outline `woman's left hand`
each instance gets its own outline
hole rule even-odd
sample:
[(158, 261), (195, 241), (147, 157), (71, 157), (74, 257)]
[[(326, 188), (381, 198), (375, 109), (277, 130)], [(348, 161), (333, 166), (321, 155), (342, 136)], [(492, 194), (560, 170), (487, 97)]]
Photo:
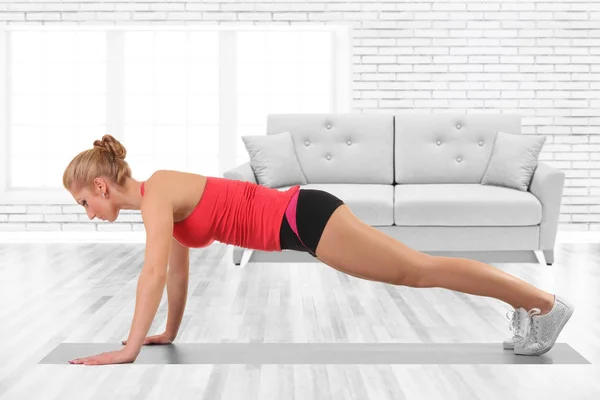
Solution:
[(68, 362), (72, 364), (97, 365), (114, 364), (129, 363), (133, 363), (137, 357), (131, 353), (132, 352), (121, 350), (118, 351), (108, 352), (93, 356), (71, 360)]

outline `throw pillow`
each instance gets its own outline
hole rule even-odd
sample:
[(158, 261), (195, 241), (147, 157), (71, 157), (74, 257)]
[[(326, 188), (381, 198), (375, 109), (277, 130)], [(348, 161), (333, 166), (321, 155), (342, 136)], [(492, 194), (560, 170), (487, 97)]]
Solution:
[(250, 157), (250, 164), (259, 184), (271, 188), (276, 188), (284, 186), (303, 185), (307, 184), (307, 181), (300, 166), (296, 153), (294, 144), (290, 132), (282, 132), (277, 134), (265, 135), (259, 135), (241, 136)]
[(547, 136), (536, 136), (498, 132), (492, 153), (490, 161), (480, 184), (502, 186), (524, 191), (527, 191), (538, 163), (538, 157), (545, 142)]

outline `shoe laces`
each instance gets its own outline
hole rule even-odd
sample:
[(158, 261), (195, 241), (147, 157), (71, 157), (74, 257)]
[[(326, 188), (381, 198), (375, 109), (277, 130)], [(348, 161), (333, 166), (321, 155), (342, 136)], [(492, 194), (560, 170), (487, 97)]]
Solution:
[[(516, 310), (512, 311), (510, 311), (506, 313), (506, 317), (512, 321), (509, 325), (509, 329), (514, 332), (515, 335), (519, 332), (520, 322), (520, 318), (517, 317), (518, 314)], [(512, 316), (509, 316), (509, 313), (512, 313)]]
[(529, 324), (529, 330), (527, 340), (528, 344), (538, 343), (538, 328), (539, 322), (536, 318), (536, 320), (532, 319), (534, 315), (541, 314), (541, 310), (538, 308), (533, 308), (528, 312)]
[[(519, 336), (523, 338), (527, 335), (526, 334), (527, 320), (521, 317), (519, 311), (515, 309), (514, 311), (510, 311), (506, 313), (506, 317), (511, 320), (509, 325), (509, 329), (514, 332), (514, 336)], [(511, 317), (508, 313), (512, 313)]]

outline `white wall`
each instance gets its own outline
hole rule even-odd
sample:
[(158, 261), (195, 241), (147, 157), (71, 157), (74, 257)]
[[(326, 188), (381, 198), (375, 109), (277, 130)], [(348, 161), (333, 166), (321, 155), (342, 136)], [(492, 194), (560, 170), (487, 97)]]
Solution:
[[(600, 1), (470, 1), (361, 1), (351, 2), (275, 1), (261, 2), (149, 1), (137, 2), (113, 0), (109, 3), (87, 1), (38, 2), (20, 1), (0, 4), (0, 25), (79, 24), (243, 24), (270, 25), (348, 23), (353, 27), (353, 112), (403, 112), (414, 110), (425, 112), (495, 112), (518, 113), (523, 116), (523, 133), (549, 135), (539, 159), (566, 172), (566, 177), (559, 231), (600, 231)], [(0, 230), (144, 230), (138, 211), (122, 211), (117, 223), (90, 222), (80, 205), (37, 206), (0, 206)]]

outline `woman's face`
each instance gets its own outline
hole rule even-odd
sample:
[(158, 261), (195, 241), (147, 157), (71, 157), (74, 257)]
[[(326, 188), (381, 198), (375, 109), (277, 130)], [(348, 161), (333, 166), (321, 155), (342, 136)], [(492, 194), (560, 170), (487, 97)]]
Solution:
[(83, 206), (90, 220), (95, 217), (107, 221), (112, 222), (117, 219), (118, 213), (111, 201), (110, 196), (107, 198), (101, 196), (101, 193), (106, 192), (106, 188), (103, 192), (99, 187), (95, 186), (93, 192), (86, 188), (84, 188), (77, 192), (71, 192), (78, 204)]

